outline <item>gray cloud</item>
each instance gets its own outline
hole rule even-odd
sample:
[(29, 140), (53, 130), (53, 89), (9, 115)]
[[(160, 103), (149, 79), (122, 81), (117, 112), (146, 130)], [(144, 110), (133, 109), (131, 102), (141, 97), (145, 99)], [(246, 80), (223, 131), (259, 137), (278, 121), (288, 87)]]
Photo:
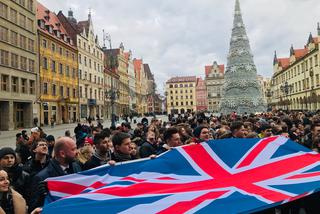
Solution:
[[(132, 49), (134, 57), (138, 58), (142, 57), (145, 63), (149, 64), (156, 78), (159, 91), (163, 91), (163, 83), (171, 77), (178, 75), (191, 75), (204, 76), (204, 66), (210, 64), (214, 61), (225, 64), (229, 46), (233, 18), (234, 0), (186, 0), (182, 1), (172, 0), (93, 0), (89, 1), (77, 0), (39, 0), (49, 9), (57, 12), (61, 9), (66, 15), (69, 8), (73, 9), (75, 17), (79, 20), (87, 19), (88, 9), (91, 8), (95, 31), (99, 36), (102, 45), (102, 28), (111, 34), (113, 47), (118, 47), (122, 41), (126, 50)], [(258, 73), (268, 77), (272, 76), (272, 64), (274, 51), (276, 49), (279, 57), (288, 57), (291, 44), (296, 48), (301, 48), (305, 45), (310, 31), (316, 36), (316, 25), (319, 20), (320, 5), (317, 0), (240, 0), (241, 8), (252, 50), (254, 54), (255, 63), (258, 69)]]

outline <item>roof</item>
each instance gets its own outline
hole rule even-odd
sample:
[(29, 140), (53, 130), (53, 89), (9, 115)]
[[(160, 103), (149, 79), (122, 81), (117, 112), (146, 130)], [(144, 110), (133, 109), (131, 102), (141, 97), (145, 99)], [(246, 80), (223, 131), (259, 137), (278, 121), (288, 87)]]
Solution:
[[(42, 3), (37, 2), (37, 20), (42, 20), (45, 22), (45, 26), (52, 26), (54, 32), (55, 30), (60, 31), (61, 36), (62, 35), (66, 35), (69, 38), (71, 39), (66, 30), (63, 26), (56, 14), (47, 9), (46, 7), (41, 4)], [(39, 27), (38, 28), (39, 30), (44, 33), (52, 37), (55, 37), (55, 39), (59, 40), (69, 46), (74, 47), (75, 47), (75, 41), (73, 41), (73, 45), (65, 41), (64, 40), (62, 36), (60, 38), (55, 35), (57, 34), (53, 33), (50, 33), (47, 28), (43, 29)]]
[[(205, 74), (207, 77), (212, 70), (213, 68), (213, 65), (206, 65), (205, 68)], [(218, 65), (218, 68), (221, 74), (224, 74), (224, 68), (225, 70), (224, 65), (223, 63), (222, 65)]]
[(78, 34), (79, 33), (83, 32), (83, 29), (85, 29), (85, 32), (87, 36), (89, 31), (89, 26), (90, 24), (88, 20), (84, 21), (79, 21), (77, 25), (78, 30)]
[(308, 54), (308, 49), (306, 48), (302, 49), (294, 49), (294, 54), (296, 58), (297, 59), (301, 58)]
[(288, 58), (280, 58), (276, 59), (278, 60), (278, 65), (283, 68), (287, 68), (290, 64), (290, 59)]
[(195, 76), (182, 76), (178, 77), (173, 77), (166, 82), (169, 83), (173, 83), (188, 82), (195, 82), (197, 81), (197, 77)]

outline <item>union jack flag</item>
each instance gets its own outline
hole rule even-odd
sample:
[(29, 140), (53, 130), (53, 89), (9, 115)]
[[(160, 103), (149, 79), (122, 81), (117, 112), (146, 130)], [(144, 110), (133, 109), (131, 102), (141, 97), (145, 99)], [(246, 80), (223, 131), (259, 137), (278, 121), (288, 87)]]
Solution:
[(211, 141), (204, 143), (176, 148), (164, 154), (153, 160), (142, 160), (125, 163), (115, 166), (103, 166), (76, 174), (48, 179), (48, 185), (50, 193), (43, 211), (44, 214), (85, 213), (159, 213), (163, 214), (172, 213), (245, 213), (257, 211), (291, 201), (318, 191), (320, 184), (320, 155), (302, 146), (283, 137), (271, 137), (263, 139), (230, 139)]

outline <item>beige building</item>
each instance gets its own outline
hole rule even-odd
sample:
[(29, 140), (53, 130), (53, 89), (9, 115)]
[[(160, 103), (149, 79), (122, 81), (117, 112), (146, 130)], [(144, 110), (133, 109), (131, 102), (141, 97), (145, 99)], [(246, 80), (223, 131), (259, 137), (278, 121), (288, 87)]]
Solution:
[(319, 62), (319, 56), (320, 28), (318, 24), (318, 34), (315, 38), (310, 34), (307, 43), (303, 49), (295, 49), (291, 46), (290, 53), (290, 57), (286, 58), (278, 58), (276, 53), (274, 57), (274, 72), (271, 81), (271, 89), (272, 95), (271, 104), (274, 109), (304, 110), (315, 111), (319, 109), (320, 97), (320, 84), (319, 77), (320, 73)]
[(38, 65), (37, 48), (36, 6), (36, 1), (30, 0), (17, 1), (1, 0), (0, 3), (0, 74), (1, 78), (0, 99), (0, 130), (12, 130), (18, 128), (32, 126), (33, 119), (38, 117), (39, 109), (38, 111), (37, 82)]
[(216, 61), (214, 61), (212, 65), (209, 65), (205, 66), (205, 79), (208, 96), (207, 100), (208, 106), (208, 111), (213, 112), (218, 112), (219, 110), (219, 106), (221, 98), (222, 88), (224, 81), (224, 65), (218, 65)]
[(176, 114), (181, 113), (181, 114), (189, 112), (193, 112), (196, 111), (196, 83), (197, 79), (196, 76), (184, 76), (180, 77), (174, 77), (170, 79), (166, 82), (166, 92), (167, 108), (167, 112), (172, 114), (172, 113)]
[(78, 59), (79, 63), (79, 75), (80, 81), (79, 85), (80, 103), (80, 112), (81, 118), (91, 117), (92, 118), (100, 117), (100, 118), (104, 116), (104, 112), (103, 109), (105, 97), (104, 96), (104, 68), (103, 59), (104, 55), (99, 43), (97, 35), (94, 32), (91, 14), (88, 15), (88, 20), (78, 22), (77, 25), (78, 32), (77, 37), (77, 45), (79, 53)]

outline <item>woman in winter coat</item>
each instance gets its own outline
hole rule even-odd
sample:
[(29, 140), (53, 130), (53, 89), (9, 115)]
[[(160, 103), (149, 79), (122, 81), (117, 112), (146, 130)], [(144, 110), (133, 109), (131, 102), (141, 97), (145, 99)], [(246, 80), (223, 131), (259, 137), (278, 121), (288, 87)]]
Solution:
[(27, 208), (25, 199), (17, 192), (11, 188), (9, 187), (10, 183), (8, 175), (6, 171), (2, 170), (0, 170), (0, 206), (1, 204), (0, 210), (0, 214), (24, 214), (27, 212)]

